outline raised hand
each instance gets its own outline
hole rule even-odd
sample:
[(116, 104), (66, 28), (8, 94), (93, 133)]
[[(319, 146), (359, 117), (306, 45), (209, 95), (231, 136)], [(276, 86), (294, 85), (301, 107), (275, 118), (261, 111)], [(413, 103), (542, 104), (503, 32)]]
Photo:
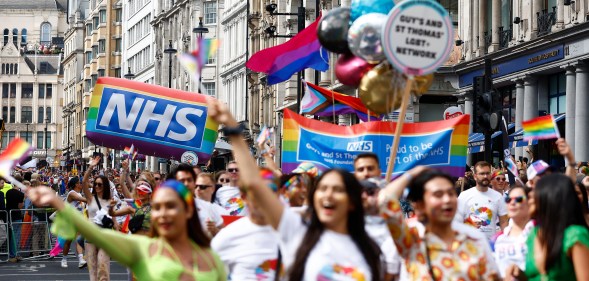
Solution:
[(231, 127), (235, 127), (239, 124), (237, 122), (229, 110), (228, 106), (226, 104), (219, 101), (211, 97), (207, 97), (207, 101), (208, 113), (209, 117), (218, 123)]
[(89, 162), (89, 166), (92, 167), (94, 167), (98, 165), (100, 161), (101, 157), (100, 156), (96, 156)]
[(27, 190), (27, 195), (35, 206), (49, 206), (53, 207), (57, 209), (61, 209), (65, 206), (63, 202), (56, 194), (52, 189), (46, 186), (38, 186), (40, 187), (32, 188)]

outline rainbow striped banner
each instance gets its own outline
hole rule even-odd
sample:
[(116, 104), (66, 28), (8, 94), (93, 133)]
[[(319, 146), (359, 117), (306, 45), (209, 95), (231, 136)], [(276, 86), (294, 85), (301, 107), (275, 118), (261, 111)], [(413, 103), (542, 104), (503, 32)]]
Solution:
[(92, 143), (119, 150), (133, 145), (136, 151), (141, 150), (142, 154), (177, 160), (181, 159), (181, 155), (187, 151), (194, 151), (198, 156), (200, 163), (206, 163), (212, 154), (217, 137), (218, 124), (208, 117), (206, 103), (206, 96), (128, 80), (124, 79), (108, 77), (100, 77), (96, 83), (90, 102), (86, 130), (88, 138)]
[[(351, 126), (341, 126), (306, 118), (285, 108), (284, 113), (283, 132), (282, 169), (284, 174), (292, 172), (301, 162), (312, 162), (321, 170), (332, 168), (342, 168), (349, 171), (353, 171), (353, 161), (358, 154), (366, 152), (372, 152), (378, 155), (380, 166), (384, 176), (393, 139), (396, 123), (380, 121), (363, 123)], [(398, 175), (418, 165), (424, 165), (439, 169), (457, 177), (464, 176), (467, 152), (469, 124), (470, 116), (464, 115), (448, 120), (435, 122), (415, 123), (408, 123), (404, 124), (393, 175)]]
[(522, 122), (523, 136), (524, 141), (549, 139), (560, 138), (560, 133), (552, 115), (546, 115)]

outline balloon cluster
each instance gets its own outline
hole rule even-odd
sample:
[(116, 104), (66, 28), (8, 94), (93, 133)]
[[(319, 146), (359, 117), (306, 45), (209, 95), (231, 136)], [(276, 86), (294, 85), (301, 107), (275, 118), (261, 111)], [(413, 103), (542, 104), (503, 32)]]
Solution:
[[(359, 96), (368, 109), (378, 114), (387, 114), (400, 107), (406, 79), (403, 74), (394, 69), (386, 60), (381, 37), (390, 11), (398, 1), (388, 0), (352, 0), (350, 7), (339, 7), (331, 10), (324, 15), (318, 25), (317, 35), (322, 47), (333, 53), (339, 54), (335, 67), (335, 75), (342, 84), (359, 88)], [(433, 79), (433, 75), (416, 76), (412, 93), (419, 96), (427, 91)]]

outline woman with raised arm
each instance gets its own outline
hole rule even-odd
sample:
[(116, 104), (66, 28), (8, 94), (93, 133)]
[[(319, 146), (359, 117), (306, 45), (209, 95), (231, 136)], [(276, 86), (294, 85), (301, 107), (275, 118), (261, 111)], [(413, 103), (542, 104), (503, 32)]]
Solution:
[(213, 99), (208, 99), (209, 116), (219, 123), (225, 125), (224, 134), (231, 140), (234, 156), (241, 174), (246, 176), (240, 177), (241, 185), (248, 190), (248, 198), (253, 198), (268, 223), (277, 230), (282, 244), (281, 250), (282, 262), (287, 271), (288, 281), (311, 280), (340, 280), (345, 277), (355, 280), (382, 280), (383, 274), (380, 249), (368, 236), (364, 228), (364, 214), (361, 198), (361, 187), (357, 180), (348, 172), (336, 169), (327, 171), (318, 179), (317, 185), (309, 189), (309, 221), (304, 221), (300, 215), (284, 206), (260, 176), (258, 167), (241, 135), (241, 129), (225, 104)]
[(201, 227), (194, 205), (193, 197), (189, 190), (181, 183), (173, 180), (164, 182), (154, 191), (151, 203), (151, 224), (150, 237), (139, 235), (127, 235), (114, 230), (100, 228), (87, 220), (72, 207), (65, 204), (48, 187), (41, 187), (30, 191), (29, 196), (34, 203), (40, 205), (49, 205), (59, 210), (52, 230), (58, 232), (60, 236), (66, 237), (74, 235), (78, 231), (88, 240), (108, 253), (111, 257), (132, 270), (138, 280), (168, 281), (173, 280), (224, 281), (226, 277), (223, 265), (215, 254), (210, 250), (210, 240)]
[[(92, 172), (98, 164), (101, 156), (97, 156), (89, 162), (89, 167), (84, 176), (82, 186), (86, 201), (88, 218), (93, 222), (102, 226), (102, 218), (108, 214), (108, 207), (112, 198), (109, 180), (106, 176), (98, 176), (93, 180), (92, 191), (89, 187), (90, 178), (92, 177)], [(91, 281), (98, 280), (109, 280), (110, 276), (110, 258), (106, 252), (95, 245), (87, 239), (85, 247), (86, 258)]]

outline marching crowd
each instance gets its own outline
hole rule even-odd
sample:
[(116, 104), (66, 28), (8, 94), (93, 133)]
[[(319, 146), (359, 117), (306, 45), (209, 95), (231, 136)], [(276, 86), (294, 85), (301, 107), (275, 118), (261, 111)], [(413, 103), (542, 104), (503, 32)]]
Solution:
[[(79, 268), (87, 266), (90, 280), (109, 280), (109, 265), (111, 258), (129, 268), (129, 280), (465, 280), (589, 280), (589, 213), (587, 191), (589, 167), (577, 167), (573, 153), (563, 138), (556, 142), (559, 152), (568, 162), (565, 172), (550, 166), (541, 160), (517, 161), (519, 177), (483, 161), (467, 168), (464, 178), (455, 179), (435, 169), (419, 166), (404, 173), (389, 183), (382, 181), (378, 155), (367, 153), (358, 155), (354, 162), (354, 174), (337, 168), (321, 172), (311, 163), (302, 163), (291, 174), (283, 174), (274, 162), (271, 149), (264, 154), (264, 167), (257, 165), (239, 131), (238, 124), (223, 104), (209, 99), (209, 116), (226, 127), (225, 134), (232, 143), (234, 161), (229, 163), (226, 170), (211, 174), (184, 163), (178, 165), (168, 175), (145, 171), (137, 175), (130, 174), (126, 160), (119, 171), (98, 169), (99, 157), (93, 158), (85, 175), (57, 179), (57, 191), (41, 184), (42, 180), (23, 178), (24, 190), (0, 181), (5, 210), (22, 209), (28, 204), (38, 207), (51, 207), (57, 210), (52, 217), (52, 232), (64, 241), (61, 267), (68, 267), (67, 256), (71, 247), (76, 250)], [(11, 253), (14, 262), (20, 258)]]

